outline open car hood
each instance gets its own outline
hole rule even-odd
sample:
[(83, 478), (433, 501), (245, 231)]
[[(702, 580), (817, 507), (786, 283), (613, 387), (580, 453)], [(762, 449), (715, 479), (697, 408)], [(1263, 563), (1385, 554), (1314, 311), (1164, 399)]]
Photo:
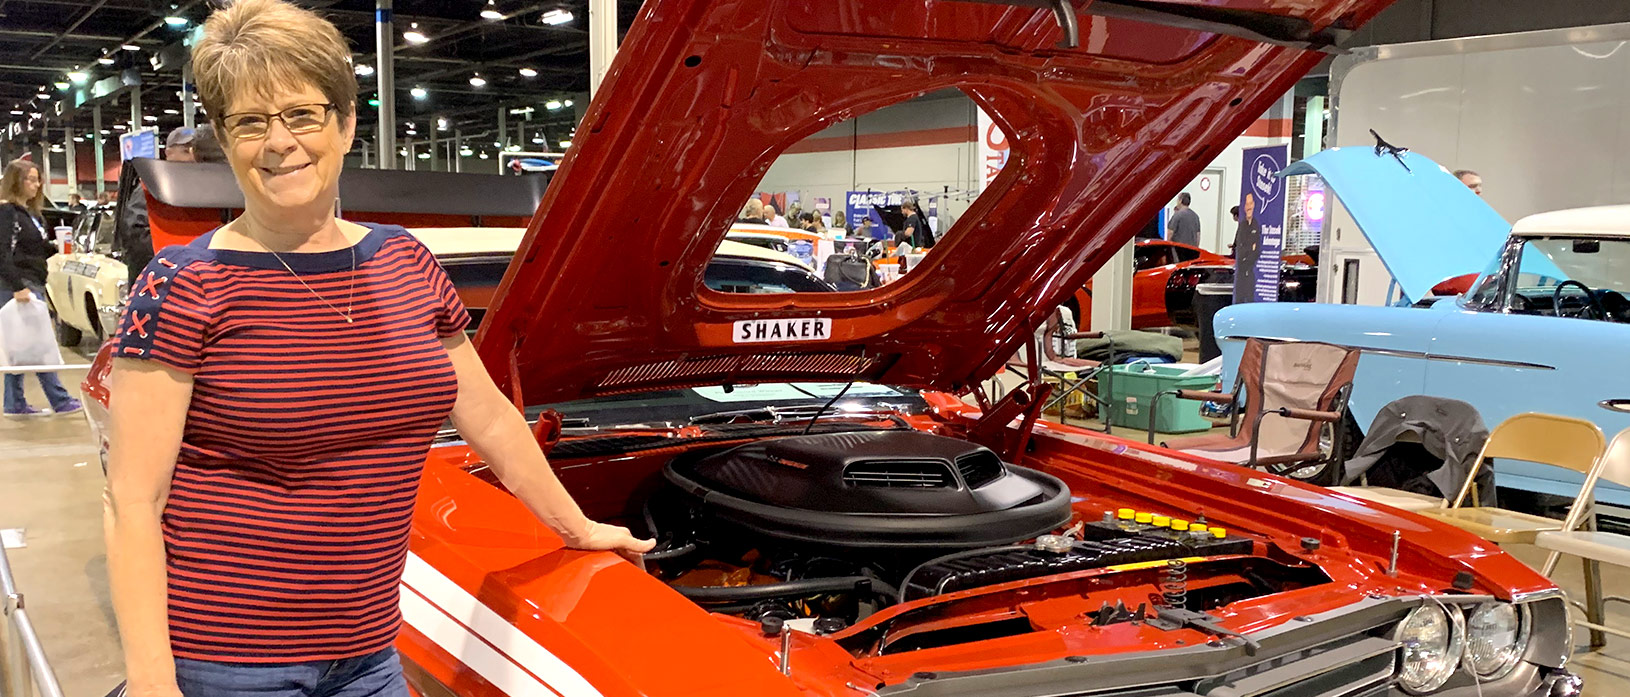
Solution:
[[(993, 374), (1055, 307), (1322, 56), (1319, 51), (1382, 9), (1391, 0), (1104, 0), (1077, 4), (1080, 47), (1059, 48), (1064, 32), (1044, 3), (929, 0), (840, 0), (832, 3), (647, 0), (628, 33), (528, 231), (476, 341), (486, 365), (517, 401), (536, 404), (614, 393), (707, 384), (856, 379), (958, 392)], [(704, 288), (701, 273), (742, 204), (779, 153), (830, 124), (946, 87), (962, 89), (1009, 134), (1010, 162), (925, 261), (900, 281), (872, 291), (793, 295), (725, 295)], [(781, 331), (759, 336), (739, 323), (787, 319)]]
[(1323, 178), (1353, 218), (1411, 304), (1428, 295), (1434, 286), (1451, 277), (1481, 272), (1498, 253), (1512, 226), (1444, 167), (1415, 151), (1396, 154), (1371, 147), (1352, 146), (1329, 149), (1292, 164), (1279, 175), (1316, 174)]

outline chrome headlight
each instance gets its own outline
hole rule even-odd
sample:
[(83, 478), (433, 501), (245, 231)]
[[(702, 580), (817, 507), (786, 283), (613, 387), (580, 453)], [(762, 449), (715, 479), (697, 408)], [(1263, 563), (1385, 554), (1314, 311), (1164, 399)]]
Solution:
[(1466, 625), (1466, 644), (1465, 663), (1480, 679), (1495, 680), (1505, 676), (1519, 661), (1527, 648), (1529, 628), (1526, 608), (1502, 602), (1487, 602), (1474, 607), (1468, 614)]
[(1424, 694), (1437, 690), (1449, 680), (1462, 662), (1463, 646), (1462, 620), (1459, 611), (1447, 612), (1437, 604), (1421, 605), (1409, 614), (1397, 630), (1397, 639), (1403, 646), (1403, 655), (1399, 672), (1400, 685), (1407, 691), (1414, 694)]

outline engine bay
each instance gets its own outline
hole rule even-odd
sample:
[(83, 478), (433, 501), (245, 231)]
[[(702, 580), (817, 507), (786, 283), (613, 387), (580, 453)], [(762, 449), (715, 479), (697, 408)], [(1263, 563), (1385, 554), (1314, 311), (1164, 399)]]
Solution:
[[(1205, 522), (1118, 508), (1095, 511), (1054, 475), (1005, 462), (991, 450), (963, 440), (908, 430), (864, 430), (768, 438), (729, 448), (689, 452), (665, 464), (662, 487), (644, 502), (645, 526), (659, 546), (645, 557), (649, 571), (702, 608), (755, 621), (790, 622), (813, 633), (836, 633), (890, 607), (928, 599), (951, 604), (980, 593), (1056, 579), (1095, 622), (1136, 621), (1173, 609), (1201, 613), (1228, 603), (1325, 581), (1321, 571), (1291, 560), (1266, 558), (1253, 538)], [(986, 620), (938, 627), (931, 639), (915, 631), (874, 638), (856, 651), (906, 650), (1038, 629), (1036, 619), (1017, 611), (981, 614)], [(1123, 582), (1080, 586), (1080, 576), (1110, 574)]]

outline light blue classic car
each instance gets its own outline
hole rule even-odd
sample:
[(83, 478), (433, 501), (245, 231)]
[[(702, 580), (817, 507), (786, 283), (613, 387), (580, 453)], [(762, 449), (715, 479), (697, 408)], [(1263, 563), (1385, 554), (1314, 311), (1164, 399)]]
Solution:
[[(1366, 428), (1384, 405), (1417, 393), (1472, 403), (1490, 428), (1514, 414), (1536, 410), (1593, 420), (1610, 437), (1630, 424), (1630, 204), (1537, 214), (1510, 225), (1436, 162), (1416, 153), (1397, 154), (1365, 148), (1337, 148), (1295, 163), (1282, 174), (1318, 173), (1349, 210), (1402, 291), (1401, 307), (1266, 303), (1229, 306), (1216, 314), (1215, 329), (1224, 356), (1225, 384), (1231, 383), (1246, 337), (1320, 341), (1363, 349), (1349, 405), (1357, 427)], [(1498, 486), (1569, 497), (1576, 495), (1583, 475), (1544, 465), (1502, 460), (1495, 466)], [(1444, 280), (1482, 270), (1481, 274), (1464, 295), (1432, 299), (1430, 289)], [(1597, 489), (1600, 500), (1618, 506), (1630, 506), (1630, 490), (1604, 484)]]

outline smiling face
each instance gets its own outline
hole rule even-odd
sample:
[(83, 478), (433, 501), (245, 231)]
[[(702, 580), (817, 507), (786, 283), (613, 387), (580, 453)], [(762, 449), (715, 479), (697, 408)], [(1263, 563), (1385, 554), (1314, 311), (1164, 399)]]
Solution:
[[(245, 196), (246, 206), (259, 217), (302, 218), (333, 210), (344, 157), (351, 145), (355, 129), (355, 112), (346, 117), (331, 109), (321, 130), (298, 134), (291, 133), (281, 118), (273, 118), (263, 137), (239, 137), (220, 124), (216, 124), (229, 163)], [(294, 106), (326, 103), (328, 99), (315, 87), (308, 84), (260, 94), (261, 90), (251, 90), (232, 99), (225, 112), (227, 116), (250, 112), (275, 114)]]

